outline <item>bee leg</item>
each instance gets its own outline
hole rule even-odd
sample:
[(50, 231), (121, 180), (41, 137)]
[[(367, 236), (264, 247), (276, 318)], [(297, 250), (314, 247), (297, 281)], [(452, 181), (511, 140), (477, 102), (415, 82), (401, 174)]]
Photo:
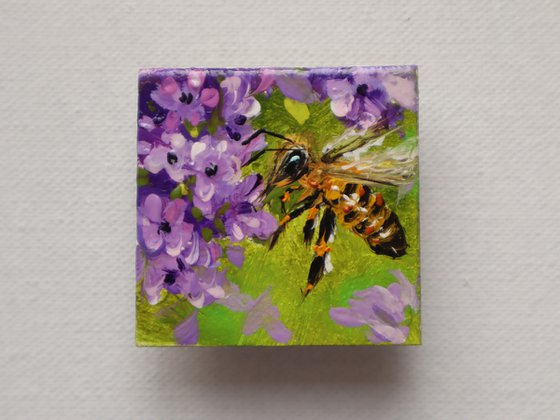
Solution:
[(283, 214), (286, 214), (286, 202), (288, 202), (289, 201), (291, 197), (291, 193), (300, 188), (291, 188), (291, 187), (287, 189), (286, 190), (280, 201), (281, 201), (281, 210)]
[(306, 297), (322, 278), (326, 272), (330, 271), (330, 253), (331, 249), (327, 244), (334, 236), (336, 224), (336, 216), (333, 210), (329, 207), (327, 207), (321, 219), (319, 231), (319, 237), (313, 249), (315, 253), (315, 256), (311, 264), (309, 272), (307, 285), (303, 292), (304, 297)]
[(300, 201), (297, 205), (295, 209), (285, 216), (280, 222), (279, 226), (273, 235), (270, 244), (269, 249), (272, 249), (276, 244), (280, 235), (285, 229), (286, 224), (298, 217), (305, 211), (311, 208), (314, 204), (319, 194), (318, 192)]
[(288, 214), (280, 221), (279, 226), (273, 235), (270, 244), (269, 249), (273, 249), (276, 244), (281, 233), (285, 230), (285, 226), (291, 221), (302, 214), (305, 210), (310, 209), (311, 203), (302, 203), (302, 205), (294, 210)]
[(306, 222), (303, 229), (304, 239), (305, 246), (309, 246), (313, 238), (314, 233), (317, 225), (319, 213), (319, 207), (315, 206), (309, 210)]

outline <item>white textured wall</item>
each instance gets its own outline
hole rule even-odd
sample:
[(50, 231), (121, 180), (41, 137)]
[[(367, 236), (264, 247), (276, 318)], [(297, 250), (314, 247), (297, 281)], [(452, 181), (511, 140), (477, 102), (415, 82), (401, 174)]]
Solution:
[[(189, 418), (198, 419), (301, 418), (542, 419), (559, 417), (560, 213), (560, 1), (466, 1), (456, 5), (435, 1), (283, 1), (215, 1), (135, 2), (127, 0), (101, 2), (1, 0), (0, 13), (0, 418)], [(419, 348), (168, 349), (134, 348), (135, 134), (137, 68), (153, 66), (216, 66), (384, 64), (420, 65), (423, 313), (424, 345)]]

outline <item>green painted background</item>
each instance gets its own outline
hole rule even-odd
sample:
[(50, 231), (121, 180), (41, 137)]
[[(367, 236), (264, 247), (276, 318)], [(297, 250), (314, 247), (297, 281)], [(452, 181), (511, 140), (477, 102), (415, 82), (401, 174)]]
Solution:
[[(397, 280), (388, 271), (400, 269), (411, 282), (416, 283), (419, 275), (418, 196), (418, 184), (398, 199), (397, 188), (382, 189), (385, 200), (396, 212), (406, 232), (409, 247), (405, 256), (398, 259), (375, 255), (363, 240), (339, 225), (331, 256), (334, 270), (325, 276), (304, 302), (300, 291), (305, 285), (313, 251), (302, 244), (302, 231), (305, 215), (291, 222), (275, 248), (270, 252), (266, 244), (259, 244), (248, 240), (244, 242), (246, 260), (241, 270), (224, 261), (223, 266), (227, 271), (229, 280), (239, 285), (241, 291), (255, 298), (269, 288), (273, 302), (280, 309), (281, 319), (293, 335), (289, 345), (350, 345), (371, 344), (366, 338), (367, 327), (349, 328), (336, 325), (328, 315), (329, 308), (346, 306), (353, 292), (376, 285), (387, 286)], [(262, 109), (260, 115), (252, 121), (253, 127), (266, 129), (280, 133), (313, 135), (315, 150), (319, 150), (334, 137), (342, 133), (344, 127), (331, 112), (328, 100), (308, 105), (309, 116), (302, 125), (286, 109), (283, 97), (277, 90), (270, 97), (258, 96)], [(139, 345), (175, 346), (173, 328), (193, 310), (189, 302), (168, 294), (158, 305), (152, 306), (141, 296), (137, 286), (137, 321), (136, 338)], [(243, 336), (242, 331), (245, 314), (233, 312), (216, 303), (199, 310), (199, 345), (284, 345), (273, 341), (263, 329), (250, 336)], [(405, 140), (396, 134), (387, 136), (383, 148), (417, 137), (417, 115), (406, 111), (403, 125)], [(416, 312), (409, 317), (410, 331), (406, 344), (419, 344), (421, 340), (420, 329), (420, 313)], [(246, 173), (255, 172), (266, 174), (271, 165), (274, 154), (270, 154), (246, 169)], [(283, 192), (277, 191), (270, 199), (269, 211), (278, 215), (278, 198)], [(268, 138), (270, 146), (278, 145), (274, 139)], [(421, 287), (417, 284), (418, 294)]]

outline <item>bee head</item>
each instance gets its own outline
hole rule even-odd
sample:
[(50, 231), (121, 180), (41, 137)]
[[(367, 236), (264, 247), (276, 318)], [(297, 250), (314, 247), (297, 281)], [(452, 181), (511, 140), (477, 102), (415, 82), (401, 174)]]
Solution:
[(274, 169), (268, 178), (266, 188), (262, 191), (261, 196), (266, 197), (273, 189), (287, 186), (297, 181), (309, 171), (309, 167), (310, 157), (308, 151), (303, 147), (299, 145), (295, 145), (291, 147), (279, 149), (276, 157), (276, 161)]
[(271, 184), (277, 187), (283, 187), (295, 182), (308, 172), (309, 168), (309, 154), (306, 149), (301, 146), (295, 146), (288, 149), (278, 156), (276, 166), (271, 178)]

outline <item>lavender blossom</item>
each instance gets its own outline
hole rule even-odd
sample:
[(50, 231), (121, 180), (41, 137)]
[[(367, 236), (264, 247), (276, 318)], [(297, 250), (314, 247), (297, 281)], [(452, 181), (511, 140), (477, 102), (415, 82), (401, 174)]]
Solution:
[(165, 77), (151, 96), (154, 101), (163, 108), (170, 111), (175, 111), (181, 119), (185, 119), (195, 126), (205, 118), (206, 110), (215, 108), (218, 104), (219, 100), (219, 94), (216, 88), (204, 88), (204, 84), (207, 72), (194, 70), (190, 71), (185, 82), (180, 83), (172, 77)]
[(277, 229), (277, 221), (273, 216), (261, 209), (256, 209), (260, 202), (260, 195), (264, 188), (262, 177), (255, 175), (251, 175), (244, 179), (229, 196), (230, 207), (226, 214), (225, 228), (230, 238), (233, 242), (238, 242), (248, 237), (256, 237), (262, 239), (268, 238)]
[(139, 208), (138, 224), (139, 236), (139, 241), (147, 252), (151, 254), (156, 254), (163, 249), (171, 256), (175, 257), (179, 255), (184, 244), (190, 240), (193, 232), (193, 225), (183, 222), (183, 220), (186, 204), (184, 200), (179, 199), (166, 202), (155, 194), (149, 194)]
[(225, 297), (216, 302), (234, 311), (248, 313), (244, 325), (242, 334), (251, 335), (262, 327), (272, 339), (281, 343), (287, 343), (291, 338), (292, 334), (279, 319), (280, 313), (277, 307), (273, 304), (269, 294), (269, 290), (267, 290), (257, 298), (253, 299), (248, 295), (241, 293), (238, 286), (232, 283), (226, 283), (225, 287), (226, 291)]
[(261, 109), (260, 104), (252, 95), (251, 88), (251, 77), (234, 75), (226, 78), (220, 84), (223, 93), (222, 112), (222, 116), (225, 122), (225, 129), (231, 139), (235, 141), (239, 141), (252, 134), (253, 130), (248, 123), (249, 120), (259, 114)]
[(415, 288), (398, 269), (390, 273), (399, 281), (386, 288), (376, 286), (354, 293), (354, 299), (349, 300), (350, 308), (332, 308), (329, 313), (332, 319), (340, 325), (348, 327), (357, 327), (366, 324), (370, 329), (367, 335), (368, 340), (375, 344), (386, 343), (401, 344), (405, 342), (409, 332), (409, 327), (402, 324), (405, 320), (405, 310), (408, 306), (413, 310), (418, 310), (418, 301)]

